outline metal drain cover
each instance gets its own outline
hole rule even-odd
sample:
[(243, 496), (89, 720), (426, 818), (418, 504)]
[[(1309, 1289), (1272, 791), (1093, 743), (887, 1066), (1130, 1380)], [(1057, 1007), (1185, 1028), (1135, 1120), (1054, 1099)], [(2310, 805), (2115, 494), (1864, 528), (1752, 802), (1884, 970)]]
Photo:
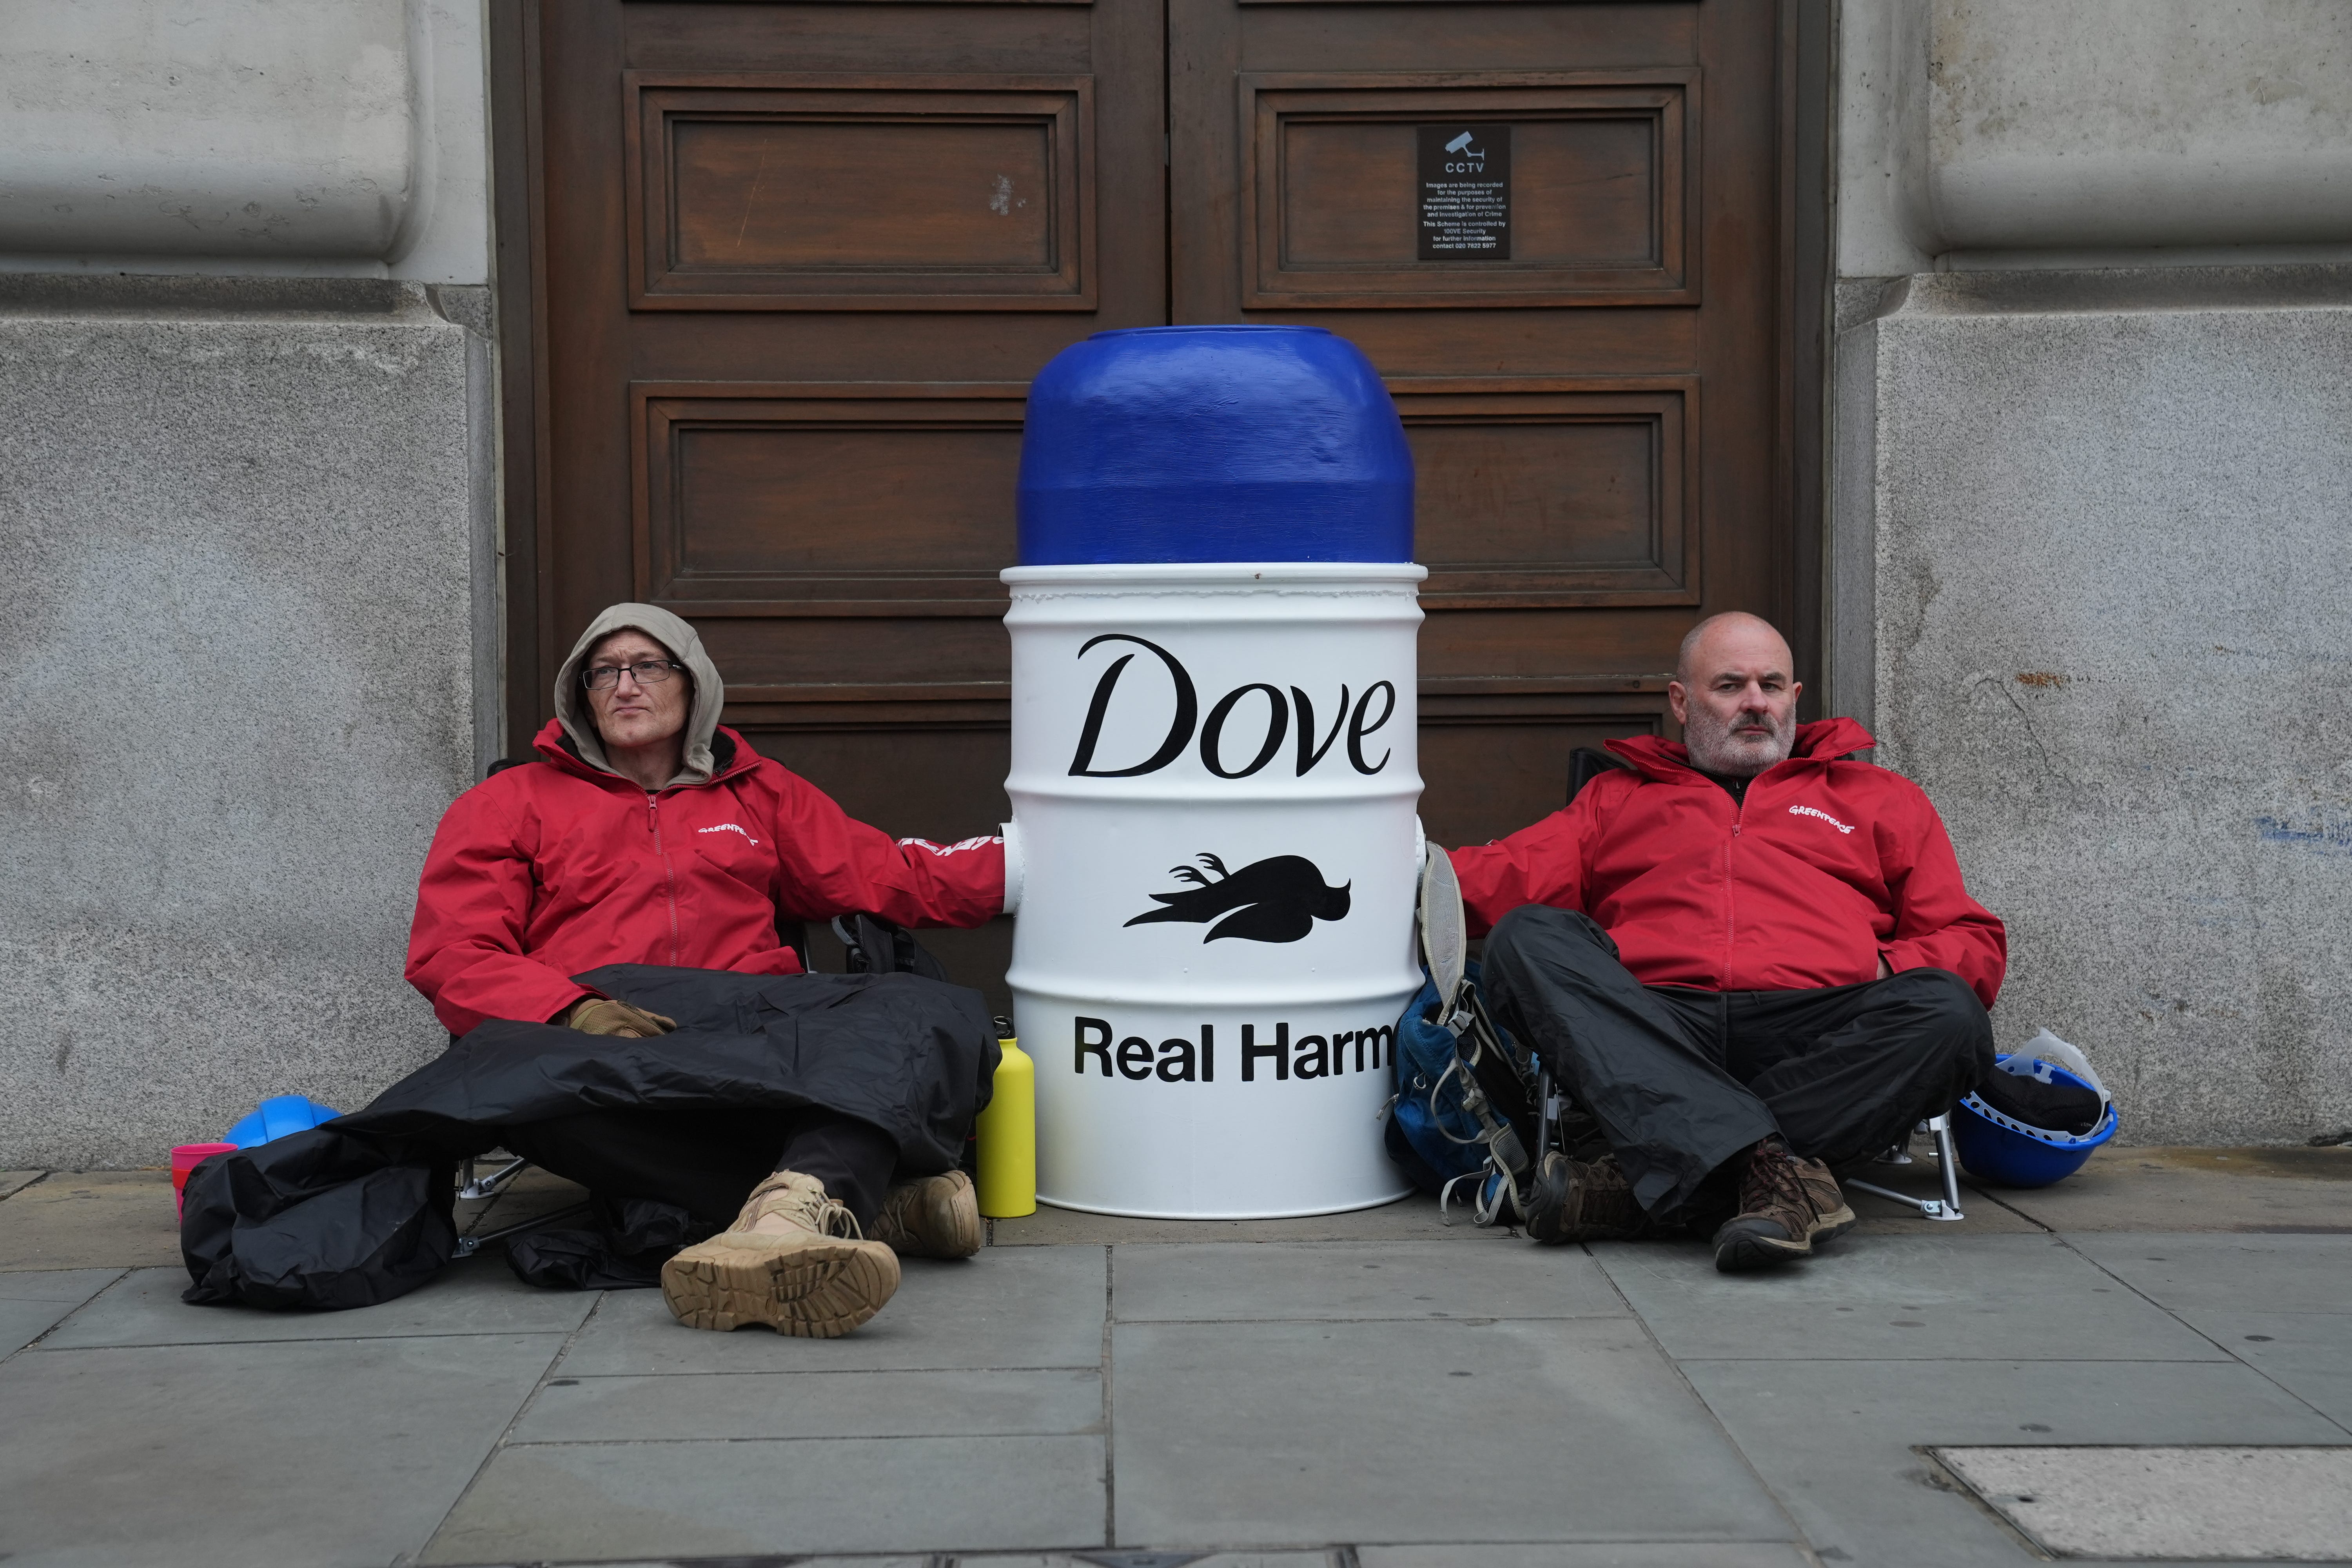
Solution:
[(2352, 1562), (2352, 1447), (1987, 1447), (1932, 1448), (1934, 1457), (2024, 1534), (2056, 1557), (2225, 1561)]

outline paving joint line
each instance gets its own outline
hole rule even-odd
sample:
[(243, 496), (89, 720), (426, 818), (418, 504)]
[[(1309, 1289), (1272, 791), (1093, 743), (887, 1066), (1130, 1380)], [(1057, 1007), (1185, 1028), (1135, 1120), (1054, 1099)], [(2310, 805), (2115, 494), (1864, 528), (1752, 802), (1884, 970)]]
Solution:
[(877, 1374), (912, 1375), (1016, 1373), (1100, 1373), (1099, 1363), (1069, 1363), (931, 1366), (893, 1366), (752, 1369), (734, 1368), (683, 1369), (650, 1372), (573, 1373), (565, 1374), (582, 1381), (634, 1378), (765, 1377), (773, 1376), (869, 1376)]
[(42, 1346), (42, 1342), (57, 1332), (100, 1297), (121, 1282), (132, 1270), (126, 1268), (117, 1270), (114, 1279), (108, 1280), (76, 1304), (41, 1332), (0, 1358), (0, 1366), (20, 1355)]
[(1104, 1316), (1099, 1365), (1102, 1394), (1103, 1472), (1105, 1494), (1103, 1536), (1105, 1548), (1116, 1548), (1116, 1457), (1113, 1373), (1114, 1331), (1118, 1321), (1115, 1291), (1115, 1245), (1103, 1245), (1105, 1271)]
[(40, 1184), (58, 1173), (45, 1169), (38, 1172), (31, 1180), (5, 1194), (0, 1194), (0, 1202), (4, 1202), (7, 1199)]
[(1454, 1323), (1486, 1327), (1500, 1321), (1524, 1322), (1615, 1321), (1633, 1314), (1622, 1312), (1594, 1311), (1570, 1313), (1432, 1314), (1404, 1315), (1367, 1314), (1359, 1316), (1156, 1317), (1119, 1320), (1129, 1325), (1196, 1325), (1235, 1326), (1258, 1324), (1313, 1323), (1340, 1325), (1381, 1322)]
[(612, 1292), (602, 1290), (578, 1324), (569, 1331), (499, 1432), (449, 1505), (425, 1533), (414, 1553), (404, 1553), (394, 1559), (396, 1563), (412, 1563), (422, 1556), (483, 1476), (491, 1462), (504, 1447), (527, 1410), (548, 1385), (574, 1342), (597, 1316)]
[(946, 1442), (1020, 1437), (1079, 1438), (1091, 1435), (1085, 1430), (967, 1430), (946, 1432), (935, 1430), (896, 1432), (831, 1433), (677, 1436), (559, 1437), (537, 1439), (502, 1439), (501, 1447), (578, 1447), (638, 1446), (677, 1447), (777, 1444), (933, 1441)]
[[(47, 1353), (72, 1353), (173, 1349), (205, 1349), (255, 1345), (320, 1344), (364, 1344), (394, 1341), (437, 1340), (455, 1338), (551, 1338), (573, 1332), (563, 1328), (497, 1330), (459, 1330), (444, 1332), (393, 1332), (276, 1338), (148, 1341), (71, 1346), (40, 1346)], [(66, 1325), (64, 1319), (40, 1337), (44, 1338)]]
[(1668, 1351), (1649, 1323), (1590, 1246), (1580, 1242), (1578, 1246), (1624, 1305), (1630, 1317), (1702, 1411), (1780, 1515), (1790, 1532), (1785, 1540), (1811, 1556), (1815, 1555), (1812, 1542), (1790, 1507), (1761, 1472), (1719, 1414), (1688, 1377), (1680, 1359)]
[[(2247, 1369), (2328, 1425), (2352, 1437), (2352, 1426), (2332, 1415), (2259, 1366), (2200, 1329), (2079, 1248), (2066, 1234), (2055, 1233), (2058, 1244), (2191, 1333), (2215, 1348), (2229, 1363)], [(2165, 1232), (2116, 1232), (2099, 1234), (2162, 1236)]]

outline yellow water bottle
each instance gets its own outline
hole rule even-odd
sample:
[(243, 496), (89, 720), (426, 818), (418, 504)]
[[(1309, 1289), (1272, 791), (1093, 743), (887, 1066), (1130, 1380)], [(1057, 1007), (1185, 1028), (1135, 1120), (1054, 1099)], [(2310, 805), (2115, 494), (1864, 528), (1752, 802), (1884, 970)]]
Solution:
[(994, 1075), (992, 1101), (977, 1117), (978, 1202), (981, 1215), (992, 1219), (1031, 1215), (1036, 1209), (1034, 1082), (1034, 1063), (1012, 1037), (1001, 1039), (1002, 1058)]

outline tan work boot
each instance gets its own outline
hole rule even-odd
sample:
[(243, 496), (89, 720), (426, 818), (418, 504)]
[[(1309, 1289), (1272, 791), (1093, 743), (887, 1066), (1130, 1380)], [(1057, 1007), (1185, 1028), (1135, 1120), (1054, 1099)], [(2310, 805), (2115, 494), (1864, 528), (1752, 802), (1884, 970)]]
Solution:
[(780, 1170), (755, 1187), (732, 1228), (677, 1254), (662, 1267), (662, 1292), (675, 1318), (690, 1327), (727, 1331), (759, 1322), (794, 1337), (832, 1338), (847, 1333), (871, 1318), (894, 1294), (901, 1279), (898, 1258), (887, 1246), (861, 1238), (855, 1218), (812, 1176)]
[(1739, 1185), (1739, 1212), (1717, 1229), (1714, 1240), (1717, 1268), (1723, 1272), (1750, 1271), (1810, 1255), (1816, 1244), (1835, 1239), (1856, 1222), (1835, 1179), (1822, 1162), (1795, 1157), (1778, 1140), (1766, 1140), (1753, 1147)]
[(886, 1196), (877, 1220), (876, 1237), (900, 1256), (951, 1259), (973, 1256), (982, 1243), (982, 1227), (973, 1184), (968, 1174), (960, 1169), (935, 1176), (918, 1178), (892, 1185)]

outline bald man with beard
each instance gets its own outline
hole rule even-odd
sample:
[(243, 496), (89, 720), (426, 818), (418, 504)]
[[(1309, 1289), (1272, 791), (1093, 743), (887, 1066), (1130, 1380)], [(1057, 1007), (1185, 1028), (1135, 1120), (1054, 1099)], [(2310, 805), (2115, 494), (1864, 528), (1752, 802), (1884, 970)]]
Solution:
[(1848, 755), (1875, 742), (1851, 719), (1798, 724), (1792, 655), (1778, 630), (1756, 616), (1732, 612), (1705, 619), (1684, 640), (1667, 699), (1685, 742), (1642, 737), (1609, 744), (1631, 767), (1602, 773), (1560, 812), (1501, 841), (1451, 852), (1473, 934), (1487, 932), (1481, 988), (1497, 1022), (1537, 1054), (1599, 1131), (1542, 1163), (1523, 1224), (1538, 1242), (1632, 1237), (1712, 1226), (1717, 1265), (1730, 1273), (1804, 1258), (1854, 1223), (1834, 1173), (1903, 1141), (1917, 1120), (1947, 1110), (1993, 1068), (1990, 1006), (2005, 973), (2005, 928), (1967, 893), (1941, 817), (1916, 784)]

